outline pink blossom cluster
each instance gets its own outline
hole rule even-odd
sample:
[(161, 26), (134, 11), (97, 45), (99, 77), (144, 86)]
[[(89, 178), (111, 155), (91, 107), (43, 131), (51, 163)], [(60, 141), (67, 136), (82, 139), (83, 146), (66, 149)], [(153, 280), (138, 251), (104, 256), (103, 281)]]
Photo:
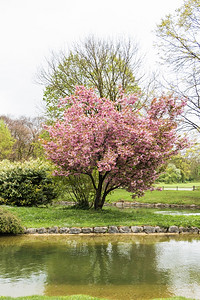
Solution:
[[(141, 110), (134, 108), (134, 104), (139, 100), (135, 94), (127, 97), (123, 96), (116, 102), (113, 102), (108, 99), (98, 97), (92, 89), (87, 89), (82, 86), (76, 88), (75, 94), (66, 98), (61, 100), (60, 105), (66, 107), (63, 119), (58, 121), (52, 126), (44, 126), (49, 133), (49, 141), (42, 140), (46, 151), (47, 157), (55, 163), (58, 168), (57, 174), (67, 176), (71, 174), (87, 174), (92, 178), (93, 171), (97, 170), (102, 179), (102, 190), (107, 193), (120, 186), (126, 188), (135, 195), (142, 195), (143, 191), (149, 188), (156, 179), (156, 171), (160, 165), (164, 163), (186, 145), (186, 141), (178, 136), (176, 130), (176, 118), (181, 112), (185, 103), (169, 96), (164, 96), (153, 100), (145, 115), (141, 113)], [(98, 185), (94, 184), (94, 188), (98, 189)], [(118, 106), (120, 103), (120, 110)]]

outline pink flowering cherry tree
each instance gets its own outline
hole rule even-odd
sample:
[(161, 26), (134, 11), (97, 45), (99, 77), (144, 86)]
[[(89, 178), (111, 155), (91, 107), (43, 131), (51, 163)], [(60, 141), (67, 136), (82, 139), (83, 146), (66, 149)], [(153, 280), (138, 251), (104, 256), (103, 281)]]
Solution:
[(98, 209), (103, 207), (107, 195), (112, 191), (120, 187), (124, 188), (133, 193), (133, 197), (143, 195), (143, 192), (151, 187), (156, 178), (157, 174), (156, 170), (172, 156), (185, 146), (185, 140), (178, 136), (176, 130), (177, 125), (176, 119), (181, 113), (185, 103), (169, 96), (164, 96), (157, 99), (153, 99), (150, 106), (146, 110), (138, 109), (136, 103), (139, 99), (136, 95), (126, 96), (122, 96), (115, 103), (107, 99), (98, 97), (93, 90), (81, 86), (76, 88), (75, 94), (60, 101), (60, 105), (66, 107), (63, 118), (57, 121), (54, 125), (45, 127), (49, 134), (49, 139), (43, 142), (48, 159), (52, 160), (57, 167), (56, 174), (61, 176), (78, 175), (84, 175), (89, 177), (95, 191), (94, 208)]

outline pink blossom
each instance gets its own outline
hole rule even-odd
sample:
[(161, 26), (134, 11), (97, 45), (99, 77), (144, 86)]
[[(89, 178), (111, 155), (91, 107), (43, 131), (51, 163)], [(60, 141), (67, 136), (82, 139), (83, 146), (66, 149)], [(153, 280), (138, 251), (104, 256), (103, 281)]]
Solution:
[(98, 97), (92, 89), (87, 89), (82, 86), (76, 88), (75, 94), (59, 101), (61, 105), (65, 108), (63, 120), (59, 120), (52, 126), (43, 126), (49, 132), (49, 140), (43, 142), (48, 159), (52, 160), (58, 168), (57, 174), (68, 176), (71, 174), (85, 174), (91, 177), (92, 170), (98, 170), (100, 179), (96, 187), (97, 194), (101, 185), (102, 189), (98, 204), (101, 208), (108, 193), (119, 186), (127, 189), (135, 195), (141, 196), (145, 190), (150, 188), (157, 176), (156, 171), (163, 163), (178, 151), (186, 146), (186, 140), (180, 138), (176, 132), (177, 123), (176, 118), (180, 115), (185, 103), (169, 96), (163, 96), (158, 99), (154, 98), (145, 115), (144, 115), (141, 110), (135, 109), (134, 105), (140, 99), (135, 95), (127, 96), (121, 95), (120, 99), (115, 103), (107, 99)]

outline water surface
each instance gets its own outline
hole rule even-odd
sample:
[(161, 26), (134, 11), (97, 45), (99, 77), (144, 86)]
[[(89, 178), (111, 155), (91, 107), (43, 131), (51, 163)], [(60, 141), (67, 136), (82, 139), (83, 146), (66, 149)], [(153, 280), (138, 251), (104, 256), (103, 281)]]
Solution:
[(0, 296), (26, 296), (35, 294), (53, 296), (59, 295), (84, 294), (118, 300), (125, 299), (149, 299), (163, 297), (182, 296), (200, 299), (200, 236), (135, 236), (131, 235), (83, 236), (34, 236), (0, 237)]
[(186, 210), (177, 210), (173, 209), (175, 210), (161, 210), (155, 211), (153, 212), (157, 214), (168, 215), (176, 215), (191, 216), (199, 216), (200, 214), (199, 210), (197, 211), (193, 211), (192, 213), (190, 209), (190, 211)]

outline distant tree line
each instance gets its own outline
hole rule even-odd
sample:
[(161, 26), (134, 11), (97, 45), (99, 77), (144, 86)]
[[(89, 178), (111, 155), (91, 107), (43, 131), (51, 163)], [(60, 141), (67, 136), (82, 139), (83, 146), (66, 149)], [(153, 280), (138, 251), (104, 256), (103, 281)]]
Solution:
[(197, 143), (190, 148), (189, 147), (185, 153), (179, 154), (171, 158), (171, 159), (164, 167), (161, 174), (158, 179), (159, 182), (172, 183), (182, 183), (188, 181), (199, 181), (200, 179), (200, 144)]
[(39, 141), (39, 135), (42, 133), (41, 118), (34, 117), (36, 118), (30, 118), (23, 116), (24, 117), (14, 118), (8, 116), (2, 115), (0, 117), (0, 160), (4, 159), (8, 159), (12, 161), (17, 161), (28, 160), (31, 158), (36, 158), (42, 155), (43, 151)]

